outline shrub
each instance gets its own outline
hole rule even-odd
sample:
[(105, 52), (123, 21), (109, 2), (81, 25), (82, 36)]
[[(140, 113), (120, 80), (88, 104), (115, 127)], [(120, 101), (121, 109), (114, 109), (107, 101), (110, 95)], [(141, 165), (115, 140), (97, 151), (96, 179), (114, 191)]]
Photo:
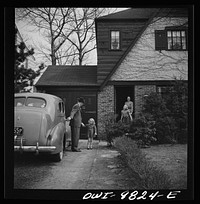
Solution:
[(153, 119), (155, 122), (156, 133), (157, 143), (171, 143), (178, 142), (182, 143), (187, 141), (187, 125), (188, 119), (187, 121), (188, 113), (188, 91), (187, 84), (180, 80), (175, 80), (171, 85), (171, 87), (167, 89), (166, 93), (163, 95), (153, 92), (148, 95), (145, 99), (144, 108), (143, 113), (147, 113), (151, 114)]
[(106, 125), (106, 137), (107, 141), (111, 146), (113, 142), (113, 139), (116, 137), (122, 136), (125, 133), (129, 131), (129, 125), (125, 124), (123, 124), (123, 123), (119, 121), (120, 122), (108, 123)]
[(132, 134), (134, 138), (131, 139), (136, 139), (136, 144), (137, 142), (138, 147), (146, 147), (150, 145), (151, 143), (156, 141), (157, 139), (155, 138), (156, 130), (155, 125), (155, 121), (153, 121), (151, 115), (147, 114), (146, 115), (142, 114), (141, 113), (138, 117), (133, 120), (130, 126), (130, 130), (129, 130)]
[(126, 137), (127, 136), (123, 136), (114, 139), (114, 145), (121, 154), (123, 161), (127, 164), (131, 171), (138, 188), (143, 189), (169, 189), (171, 186), (171, 181), (169, 177), (162, 169), (158, 168), (150, 161), (146, 158), (144, 153), (138, 148), (136, 142), (130, 138)]

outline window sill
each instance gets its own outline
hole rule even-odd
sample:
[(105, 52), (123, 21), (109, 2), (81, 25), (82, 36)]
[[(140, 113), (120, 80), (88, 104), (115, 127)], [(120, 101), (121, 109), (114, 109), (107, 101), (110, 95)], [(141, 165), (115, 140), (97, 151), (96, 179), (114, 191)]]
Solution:
[(107, 51), (122, 51), (122, 49), (110, 49)]

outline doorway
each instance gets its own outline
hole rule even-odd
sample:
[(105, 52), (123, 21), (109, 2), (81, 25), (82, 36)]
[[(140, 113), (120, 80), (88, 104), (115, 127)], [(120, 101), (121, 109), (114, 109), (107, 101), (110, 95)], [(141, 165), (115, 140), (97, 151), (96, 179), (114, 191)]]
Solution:
[(116, 122), (117, 121), (119, 121), (121, 117), (121, 110), (122, 110), (124, 105), (127, 100), (127, 96), (130, 96), (131, 100), (133, 103), (133, 113), (135, 109), (134, 101), (135, 103), (134, 92), (134, 87), (133, 85), (131, 86), (115, 86), (115, 114), (117, 114)]

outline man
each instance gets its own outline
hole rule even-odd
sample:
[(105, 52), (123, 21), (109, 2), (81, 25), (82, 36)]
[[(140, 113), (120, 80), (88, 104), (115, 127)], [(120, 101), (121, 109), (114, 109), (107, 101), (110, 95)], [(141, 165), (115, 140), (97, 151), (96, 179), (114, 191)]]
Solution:
[(80, 135), (80, 129), (81, 125), (85, 127), (86, 126), (82, 123), (81, 108), (84, 104), (85, 102), (83, 98), (81, 96), (79, 99), (78, 97), (78, 101), (72, 108), (72, 110), (69, 117), (68, 116), (67, 121), (70, 121), (71, 131), (71, 135), (72, 145), (71, 150), (75, 152), (79, 152), (82, 151), (78, 148), (78, 144)]
[(131, 115), (132, 115), (133, 111), (133, 101), (132, 103), (131, 99), (129, 95), (127, 98), (127, 102), (126, 100), (125, 105), (127, 105)]

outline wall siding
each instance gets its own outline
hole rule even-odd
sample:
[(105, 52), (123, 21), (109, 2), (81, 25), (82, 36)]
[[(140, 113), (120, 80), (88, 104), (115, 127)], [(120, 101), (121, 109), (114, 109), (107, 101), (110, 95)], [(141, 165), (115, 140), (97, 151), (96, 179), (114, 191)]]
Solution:
[[(137, 21), (131, 21), (123, 22), (117, 21), (111, 22), (113, 21), (106, 22), (108, 21), (102, 22), (97, 22), (97, 58), (98, 62), (97, 77), (97, 83), (100, 84), (103, 82), (112, 69), (119, 60), (138, 33), (146, 23), (146, 20), (139, 20)], [(116, 51), (110, 50), (110, 30), (120, 30), (121, 32), (121, 49)]]
[(110, 81), (120, 80), (124, 81), (131, 80), (172, 80), (176, 77), (186, 80), (188, 79), (188, 51), (167, 51), (163, 50), (160, 52), (155, 50), (155, 30), (164, 30), (168, 26), (174, 26), (186, 23), (189, 19), (185, 18), (169, 18), (153, 19), (152, 23), (150, 24), (132, 49), (112, 76)]

